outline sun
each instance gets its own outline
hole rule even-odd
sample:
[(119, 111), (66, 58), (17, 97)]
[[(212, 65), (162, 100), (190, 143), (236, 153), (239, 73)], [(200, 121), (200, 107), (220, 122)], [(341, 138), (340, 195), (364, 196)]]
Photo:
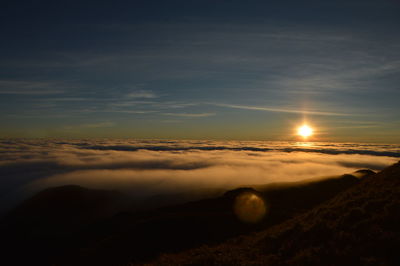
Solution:
[(303, 125), (298, 128), (297, 133), (298, 135), (304, 137), (302, 138), (306, 138), (313, 135), (313, 130), (310, 126), (306, 125)]

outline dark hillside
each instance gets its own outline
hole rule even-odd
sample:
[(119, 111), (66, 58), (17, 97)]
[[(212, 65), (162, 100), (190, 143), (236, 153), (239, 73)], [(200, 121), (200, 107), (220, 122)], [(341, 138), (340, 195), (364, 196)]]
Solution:
[(232, 239), (218, 246), (204, 246), (198, 249), (176, 254), (164, 255), (151, 264), (169, 265), (173, 264), (186, 265), (328, 265), (400, 265), (400, 257), (397, 250), (400, 245), (400, 162), (377, 174), (368, 176), (355, 186), (339, 194), (335, 197), (305, 213), (262, 232)]
[[(226, 192), (223, 196), (167, 207), (144, 211), (125, 211), (112, 215), (116, 205), (121, 204), (122, 197), (118, 192), (93, 190), (75, 186), (67, 186), (48, 189), (27, 200), (8, 215), (2, 224), (7, 253), (12, 259), (22, 263), (33, 261), (42, 264), (74, 265), (81, 264), (113, 265), (134, 262), (138, 263), (153, 259), (162, 252), (177, 252), (203, 245), (214, 245), (233, 237), (264, 229), (293, 217), (333, 197), (338, 193), (360, 182), (360, 179), (352, 175), (345, 175), (341, 177), (304, 182), (258, 186), (256, 190), (252, 188), (241, 188)], [(233, 209), (237, 198), (244, 193), (250, 193), (264, 200), (267, 212), (266, 217), (256, 224), (244, 223), (237, 218)], [(22, 251), (26, 256), (18, 256)]]

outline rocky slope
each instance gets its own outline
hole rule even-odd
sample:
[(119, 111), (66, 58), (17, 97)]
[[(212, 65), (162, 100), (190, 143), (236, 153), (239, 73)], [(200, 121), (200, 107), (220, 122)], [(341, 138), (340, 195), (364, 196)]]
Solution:
[(150, 264), (161, 265), (318, 265), (400, 265), (400, 257), (397, 250), (400, 245), (400, 162), (387, 168), (375, 175), (369, 175), (358, 184), (340, 193), (332, 199), (317, 206), (305, 213), (261, 232), (232, 239), (216, 246), (206, 246), (188, 251), (174, 254), (164, 254)]
[[(365, 173), (312, 181), (241, 188), (229, 191), (219, 197), (145, 211), (132, 211), (128, 209), (122, 212), (115, 212), (122, 206), (126, 207), (131, 205), (122, 203), (124, 197), (117, 192), (88, 189), (76, 186), (66, 186), (47, 189), (27, 200), (8, 215), (1, 223), (3, 246), (7, 258), (14, 264), (32, 263), (44, 265), (122, 265), (132, 263), (142, 263), (153, 259), (162, 253), (183, 251), (203, 245), (212, 246), (232, 238), (271, 227), (306, 211), (347, 189), (360, 183), (359, 175), (372, 175), (371, 171)], [(238, 205), (238, 199), (243, 195), (250, 195), (250, 199), (260, 199), (264, 212), (255, 223), (247, 223), (237, 217), (237, 206), (245, 206), (238, 213), (253, 213), (256, 209), (253, 201), (244, 201), (244, 205)]]

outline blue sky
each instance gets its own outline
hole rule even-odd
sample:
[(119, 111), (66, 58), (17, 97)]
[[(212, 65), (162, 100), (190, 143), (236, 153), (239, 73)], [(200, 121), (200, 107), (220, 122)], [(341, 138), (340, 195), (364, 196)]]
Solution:
[(0, 12), (0, 32), (3, 40), (0, 44), (0, 137), (101, 137), (288, 140), (294, 139), (293, 129), (305, 120), (316, 128), (315, 140), (386, 142), (400, 142), (400, 74), (399, 1), (377, 1), (191, 1), (90, 1), (80, 2), (16, 1), (4, 5)]

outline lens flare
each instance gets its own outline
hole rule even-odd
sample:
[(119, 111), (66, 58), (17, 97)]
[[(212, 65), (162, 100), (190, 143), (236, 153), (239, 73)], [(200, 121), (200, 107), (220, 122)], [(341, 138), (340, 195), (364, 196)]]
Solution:
[(249, 192), (245, 192), (238, 195), (235, 200), (234, 207), (234, 211), (236, 215), (242, 222), (249, 223), (255, 223), (259, 222), (263, 219), (266, 214), (267, 210), (266, 205), (263, 199), (259, 196), (254, 193)]

